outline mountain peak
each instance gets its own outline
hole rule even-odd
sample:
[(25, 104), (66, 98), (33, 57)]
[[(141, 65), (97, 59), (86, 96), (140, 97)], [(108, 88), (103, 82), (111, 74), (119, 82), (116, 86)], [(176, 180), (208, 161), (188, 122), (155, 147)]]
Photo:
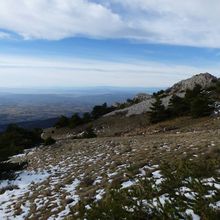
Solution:
[(192, 77), (185, 80), (183, 80), (175, 84), (170, 88), (168, 90), (169, 94), (179, 93), (184, 92), (188, 89), (192, 90), (196, 85), (200, 85), (203, 89), (212, 86), (217, 80), (217, 78), (211, 74), (206, 72), (207, 73), (203, 73), (197, 74), (193, 76)]

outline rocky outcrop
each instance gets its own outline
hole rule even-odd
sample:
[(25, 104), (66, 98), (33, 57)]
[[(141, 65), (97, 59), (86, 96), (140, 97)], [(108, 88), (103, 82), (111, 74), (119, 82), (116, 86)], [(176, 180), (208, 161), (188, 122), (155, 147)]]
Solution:
[(214, 107), (214, 115), (219, 116), (220, 116), (220, 102), (215, 102)]
[(144, 101), (150, 99), (152, 96), (146, 93), (141, 93), (137, 94), (134, 98), (134, 100)]
[[(123, 114), (127, 116), (128, 117), (134, 115), (142, 114), (148, 112), (149, 112), (153, 102), (155, 101), (155, 98), (150, 98), (148, 99), (143, 101), (137, 104), (135, 104), (129, 107), (122, 109), (111, 112), (104, 116), (112, 116), (118, 114)], [(170, 99), (172, 96), (173, 95), (169, 95), (161, 99), (164, 106), (167, 107), (169, 103)], [(175, 95), (182, 97), (186, 94), (184, 93), (179, 93)]]
[(200, 85), (203, 89), (207, 88), (213, 85), (217, 80), (218, 79), (214, 76), (208, 73), (202, 73), (195, 75), (189, 79), (183, 80), (175, 84), (165, 92), (169, 92), (167, 93), (172, 94), (184, 92), (188, 89), (192, 90), (196, 85)]

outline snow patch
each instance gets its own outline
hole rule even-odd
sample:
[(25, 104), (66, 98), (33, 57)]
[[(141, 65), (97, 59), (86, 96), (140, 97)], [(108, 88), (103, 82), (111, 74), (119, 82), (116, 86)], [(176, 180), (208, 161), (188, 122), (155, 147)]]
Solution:
[(96, 191), (97, 195), (95, 197), (96, 201), (98, 201), (102, 199), (104, 194), (105, 194), (105, 190), (103, 189), (98, 190)]
[[(31, 185), (45, 181), (49, 176), (50, 175), (46, 172), (37, 172), (31, 171), (33, 172), (26, 171), (22, 171), (24, 172), (19, 173), (17, 178), (14, 180), (9, 181), (9, 180), (0, 181), (0, 188), (6, 187), (11, 185), (15, 185), (19, 187), (18, 188), (11, 191), (6, 191), (4, 194), (0, 195), (0, 214), (1, 218), (6, 219), (13, 219), (14, 213), (12, 207), (14, 203), (14, 201), (19, 201), (19, 198), (24, 196), (23, 195), (26, 193), (30, 192), (30, 189)], [(28, 214), (30, 205), (28, 201), (24, 204), (20, 206), (22, 211), (20, 215), (16, 215), (16, 219), (24, 219)]]
[(136, 183), (134, 180), (129, 180), (127, 181), (122, 183), (121, 185), (122, 185), (121, 189), (127, 188), (130, 187)]
[(200, 220), (200, 216), (196, 215), (192, 209), (187, 209), (185, 213), (189, 216), (193, 217), (192, 218), (192, 220)]

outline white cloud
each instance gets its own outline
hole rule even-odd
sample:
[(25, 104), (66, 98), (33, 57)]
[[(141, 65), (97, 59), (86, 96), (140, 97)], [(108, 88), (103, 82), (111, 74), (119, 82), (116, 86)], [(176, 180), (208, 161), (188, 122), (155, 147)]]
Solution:
[(3, 32), (0, 31), (0, 39), (7, 39), (11, 38), (11, 35), (7, 33)]
[(114, 3), (120, 4), (125, 8), (127, 8), (128, 13), (124, 13), (127, 15), (131, 25), (136, 26), (140, 32), (135, 37), (152, 42), (194, 46), (215, 47), (220, 47), (220, 28), (218, 24), (220, 17), (220, 1), (216, 0), (209, 1), (203, 0), (186, 0), (182, 1), (166, 0), (127, 0), (121, 1), (117, 0), (113, 0)]
[(206, 71), (211, 71), (211, 73), (215, 74), (219, 68), (211, 68), (207, 69), (203, 66), (199, 68), (191, 66), (175, 65), (152, 62), (126, 61), (128, 62), (110, 62), (93, 60), (73, 59), (55, 59), (28, 57), (5, 56), (3, 53), (0, 57), (0, 75), (1, 79), (0, 83), (0, 87), (33, 87), (64, 86), (96, 86), (101, 85), (124, 86), (141, 86), (152, 87), (169, 86), (178, 81), (193, 76), (191, 75)]
[(0, 0), (0, 28), (16, 32), (17, 33), (27, 39), (31, 38), (55, 40), (78, 35), (85, 35), (95, 37), (108, 37), (117, 33), (123, 28), (123, 24), (121, 21), (119, 16), (113, 13), (108, 9), (99, 4), (95, 4), (85, 0), (15, 0)]
[(0, 29), (12, 31), (22, 36), (27, 39), (41, 39), (56, 40), (81, 35), (97, 38), (124, 38), (140, 40), (155, 43), (160, 43), (220, 48), (220, 28), (219, 24), (220, 16), (220, 0), (185, 0), (183, 1), (171, 0), (92, 0), (13, 0), (0, 0)]

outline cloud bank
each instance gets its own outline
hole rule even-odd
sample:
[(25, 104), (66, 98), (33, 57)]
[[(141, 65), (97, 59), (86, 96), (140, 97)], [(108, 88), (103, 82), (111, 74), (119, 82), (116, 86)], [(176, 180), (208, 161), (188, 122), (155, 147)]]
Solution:
[[(197, 67), (163, 63), (155, 62), (142, 62), (138, 61), (116, 62), (112, 62), (83, 59), (59, 59), (28, 57), (7, 56), (3, 54), (0, 57), (0, 70), (1, 76), (0, 87), (33, 87), (74, 86), (130, 86), (134, 87), (138, 86), (155, 87), (159, 87), (170, 86), (180, 80), (190, 77), (194, 74), (206, 71), (206, 67), (197, 68)], [(209, 69), (213, 74), (217, 73), (218, 67)]]
[(168, 0), (71, 0), (0, 0), (0, 29), (13, 32), (26, 39), (36, 39), (57, 40), (77, 36), (83, 36), (93, 38), (123, 38), (154, 43), (158, 43), (204, 47), (220, 48), (220, 28), (219, 24), (220, 16), (220, 0), (186, 0), (182, 1)]

